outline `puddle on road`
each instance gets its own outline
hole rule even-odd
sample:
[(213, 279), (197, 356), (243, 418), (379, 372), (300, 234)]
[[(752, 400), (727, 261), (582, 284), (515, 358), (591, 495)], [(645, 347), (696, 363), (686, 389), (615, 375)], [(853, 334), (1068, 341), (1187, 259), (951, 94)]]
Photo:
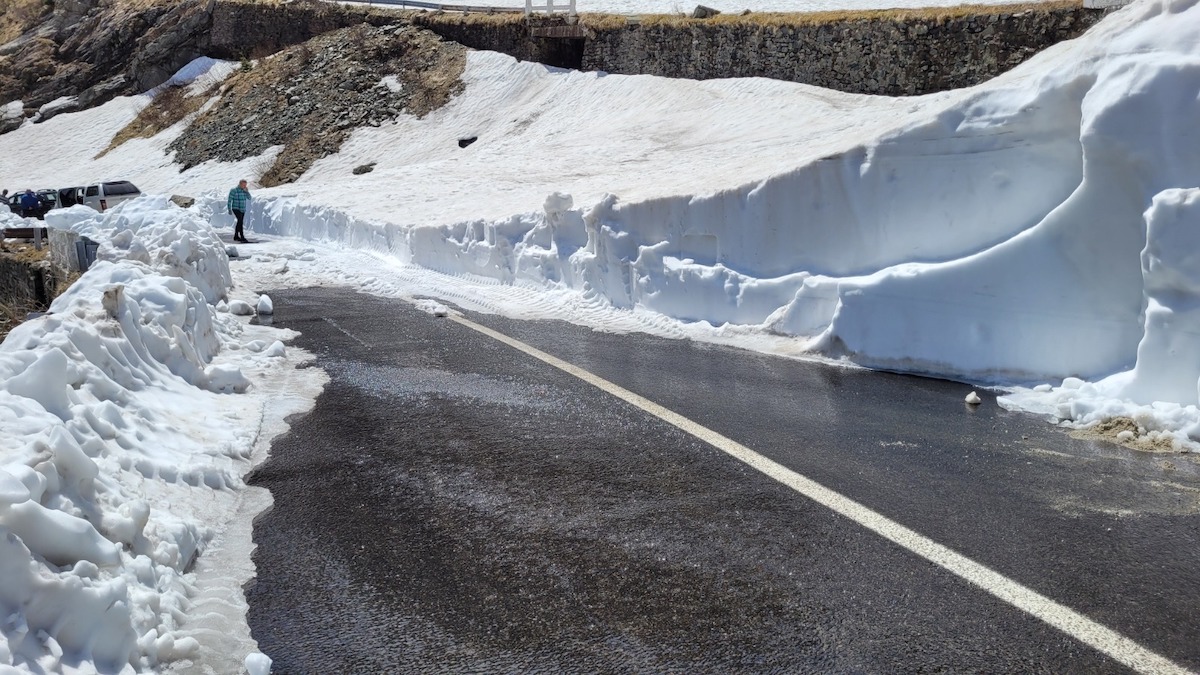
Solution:
[(509, 378), (493, 378), (471, 373), (458, 373), (430, 368), (379, 366), (347, 361), (330, 361), (322, 364), (331, 377), (351, 385), (369, 395), (382, 398), (398, 398), (404, 400), (419, 400), (435, 398), (465, 399), (508, 406), (545, 409), (555, 408), (559, 403), (560, 394), (551, 387), (522, 382)]

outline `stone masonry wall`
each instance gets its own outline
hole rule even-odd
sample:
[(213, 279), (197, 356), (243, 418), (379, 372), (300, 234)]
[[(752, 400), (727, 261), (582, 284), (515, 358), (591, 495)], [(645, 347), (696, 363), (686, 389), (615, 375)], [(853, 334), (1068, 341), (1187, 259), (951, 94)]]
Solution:
[(6, 255), (0, 254), (0, 301), (18, 306), (45, 308), (57, 293), (60, 281), (49, 261), (29, 262)]
[[(1060, 4), (1015, 13), (1003, 11), (1003, 6), (978, 8), (979, 13), (948, 18), (922, 18), (921, 12), (890, 11), (866, 18), (819, 21), (819, 17), (723, 16), (710, 19), (648, 18), (642, 24), (611, 16), (581, 16), (578, 25), (542, 16), (533, 27), (519, 14), (464, 14), (460, 12), (414, 12), (309, 0), (265, 4), (248, 0), (189, 0), (131, 5), (86, 0), (87, 12), (56, 11), (34, 38), (16, 40), (0, 49), (0, 104), (22, 99), (27, 116), (43, 122), (55, 114), (89, 108), (118, 96), (149, 90), (197, 55), (222, 58), (261, 57), (330, 31), (366, 22), (376, 26), (408, 22), (475, 49), (491, 50), (553, 66), (629, 74), (649, 74), (700, 79), (759, 76), (806, 83), (849, 92), (895, 95), (916, 94), (968, 86), (997, 75), (1051, 44), (1078, 36), (1102, 17), (1105, 11)], [(38, 113), (43, 104), (74, 95), (75, 102)], [(0, 122), (0, 134), (17, 127), (25, 120), (19, 116)]]
[(887, 95), (914, 95), (974, 85), (1002, 73), (1052, 44), (1079, 36), (1101, 18), (1105, 12), (1075, 7), (1007, 13), (997, 6), (996, 13), (943, 19), (864, 19), (795, 26), (690, 19), (672, 24), (631, 25), (603, 30), (590, 30), (583, 50), (582, 69), (625, 74), (647, 74), (698, 79), (759, 76), (810, 84), (846, 92)]

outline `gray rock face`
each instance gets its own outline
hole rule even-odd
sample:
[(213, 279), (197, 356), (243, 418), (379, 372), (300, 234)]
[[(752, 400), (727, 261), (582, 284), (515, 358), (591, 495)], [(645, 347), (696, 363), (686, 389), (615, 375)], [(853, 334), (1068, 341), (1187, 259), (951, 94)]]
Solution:
[(646, 74), (697, 79), (759, 76), (804, 83), (852, 93), (888, 95), (914, 95), (974, 85), (1002, 73), (1050, 45), (1078, 36), (1101, 19), (1105, 12), (1074, 7), (1051, 7), (1013, 12), (998, 6), (985, 13), (942, 19), (904, 18), (854, 19), (815, 24), (780, 25), (752, 22), (691, 22), (629, 26), (589, 31), (580, 68), (626, 74)]
[[(183, 0), (133, 8), (128, 5), (97, 0), (56, 0), (54, 13), (39, 28), (6, 45), (0, 56), (0, 104), (20, 99), (32, 110), (61, 97), (78, 96), (80, 110), (107, 102), (115, 96), (140, 93), (160, 84), (197, 56), (231, 58), (263, 56), (331, 30), (360, 23), (367, 15), (361, 10), (324, 2), (300, 1), (280, 5), (229, 0)], [(370, 12), (376, 22), (384, 23), (381, 12)]]
[(190, 125), (169, 147), (185, 168), (210, 160), (235, 161), (259, 155), (272, 146), (283, 145), (285, 149), (271, 167), (260, 167), (259, 182), (267, 186), (295, 180), (319, 158), (335, 152), (353, 129), (364, 126), (379, 126), (405, 112), (419, 117), (447, 102), (462, 86), (459, 78), (465, 65), (465, 48), (442, 40), (431, 32), (407, 24), (375, 28), (365, 24), (335, 31), (283, 51), (229, 78), (219, 102)]
[(0, 117), (0, 134), (7, 133), (20, 127), (24, 123), (25, 119), (24, 117)]

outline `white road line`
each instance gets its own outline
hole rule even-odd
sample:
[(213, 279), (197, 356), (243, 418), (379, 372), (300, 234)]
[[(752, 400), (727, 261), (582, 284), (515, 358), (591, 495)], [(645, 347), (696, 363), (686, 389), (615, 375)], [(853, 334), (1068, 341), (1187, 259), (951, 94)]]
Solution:
[(449, 319), (501, 342), (572, 375), (669, 423), (724, 452), (801, 494), (960, 577), (994, 596), (1035, 617), (1141, 673), (1190, 673), (1187, 669), (1075, 611), (952, 550), (714, 431), (696, 423), (658, 404), (578, 367), (508, 336), (452, 313)]

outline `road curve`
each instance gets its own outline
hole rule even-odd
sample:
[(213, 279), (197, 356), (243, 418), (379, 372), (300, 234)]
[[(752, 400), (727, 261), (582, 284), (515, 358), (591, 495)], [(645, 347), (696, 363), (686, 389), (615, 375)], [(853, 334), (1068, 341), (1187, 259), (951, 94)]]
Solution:
[[(253, 481), (273, 491), (276, 508), (256, 525), (258, 582), (248, 591), (252, 632), (279, 672), (897, 672), (937, 670), (999, 672), (1124, 672), (1123, 665), (643, 411), (451, 320), (435, 318), (404, 303), (336, 289), (273, 292), (276, 324), (295, 329), (333, 379), (314, 410), (278, 441)], [(689, 342), (599, 333), (557, 322), (522, 322), (472, 314), (474, 320), (582, 368), (695, 421), (1183, 665), (1200, 666), (1195, 610), (1200, 584), (1195, 558), (1200, 475), (1187, 457), (1146, 455), (1068, 437), (1041, 421), (999, 410), (990, 398), (977, 409), (962, 405), (968, 388), (952, 383), (820, 366)]]

